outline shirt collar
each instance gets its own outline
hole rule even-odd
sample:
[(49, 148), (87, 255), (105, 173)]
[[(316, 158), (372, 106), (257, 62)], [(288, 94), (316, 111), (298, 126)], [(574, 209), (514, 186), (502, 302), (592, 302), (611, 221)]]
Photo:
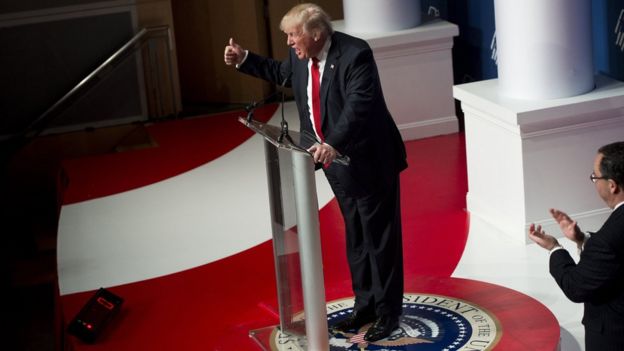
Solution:
[(319, 53), (316, 57), (319, 61), (320, 62), (324, 62), (327, 58), (328, 53), (331, 45), (331, 36), (328, 36), (323, 46), (323, 47)]

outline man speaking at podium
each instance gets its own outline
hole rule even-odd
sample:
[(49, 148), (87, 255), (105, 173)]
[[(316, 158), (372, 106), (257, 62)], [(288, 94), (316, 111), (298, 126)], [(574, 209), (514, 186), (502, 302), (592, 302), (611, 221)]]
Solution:
[[(329, 16), (316, 4), (299, 4), (291, 9), (282, 19), (280, 29), (287, 35), (287, 43), (290, 48), (288, 58), (282, 61), (260, 56), (244, 49), (231, 38), (225, 49), (224, 58), (226, 65), (235, 65), (239, 71), (282, 85), (292, 87), (300, 119), (301, 132), (313, 133), (319, 142), (309, 149), (316, 163), (321, 165), (337, 199), (345, 222), (347, 256), (351, 274), (355, 302), (353, 314), (333, 327), (347, 332), (372, 322), (364, 338), (368, 341), (376, 341), (388, 336), (397, 328), (402, 309), (403, 283), (403, 267), (399, 173), (407, 167), (405, 147), (397, 128), (386, 106), (372, 50), (365, 41), (333, 30)], [(332, 163), (338, 155), (347, 155), (350, 160), (349, 165)]]

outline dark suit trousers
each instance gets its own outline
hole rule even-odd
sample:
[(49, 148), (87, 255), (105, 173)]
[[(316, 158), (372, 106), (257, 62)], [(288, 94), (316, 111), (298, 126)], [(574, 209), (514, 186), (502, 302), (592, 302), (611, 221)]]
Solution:
[(620, 334), (605, 334), (589, 329), (586, 326), (585, 331), (585, 351), (620, 351), (624, 350), (624, 337)]
[(397, 175), (394, 183), (385, 188), (380, 188), (373, 194), (355, 197), (346, 195), (337, 179), (326, 173), (329, 182), (337, 198), (345, 222), (346, 232), (346, 251), (352, 279), (352, 287), (355, 297), (355, 311), (374, 312), (378, 315), (400, 316), (402, 310), (403, 288), (404, 287), (400, 196), (399, 176)]

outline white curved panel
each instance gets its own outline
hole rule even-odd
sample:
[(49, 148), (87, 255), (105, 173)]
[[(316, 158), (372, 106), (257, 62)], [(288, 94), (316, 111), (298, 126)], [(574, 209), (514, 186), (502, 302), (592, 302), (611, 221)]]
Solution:
[[(157, 277), (200, 266), (246, 250), (271, 239), (271, 231), (263, 141), (261, 137), (255, 136), (223, 156), (190, 171), (166, 180), (127, 192), (62, 207), (59, 221), (58, 248), (58, 269), (60, 294), (66, 294), (129, 283)], [(322, 172), (316, 172), (319, 207), (324, 207), (334, 196)], [(299, 130), (295, 103), (287, 103), (285, 112), (292, 130)], [(269, 123), (279, 125), (279, 108)]]

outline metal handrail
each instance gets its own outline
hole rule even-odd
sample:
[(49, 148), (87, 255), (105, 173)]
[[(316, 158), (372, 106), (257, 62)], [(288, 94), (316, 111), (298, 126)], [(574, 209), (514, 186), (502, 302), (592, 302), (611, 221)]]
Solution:
[(28, 125), (20, 135), (21, 137), (30, 138), (35, 137), (41, 132), (42, 128), (37, 128), (37, 125), (44, 121), (58, 108), (71, 98), (87, 84), (104, 72), (106, 68), (119, 58), (123, 58), (135, 45), (142, 43), (155, 32), (165, 32), (168, 38), (167, 47), (170, 52), (172, 45), (172, 38), (169, 26), (155, 26), (141, 29), (137, 34), (83, 79), (67, 93), (36, 119)]

